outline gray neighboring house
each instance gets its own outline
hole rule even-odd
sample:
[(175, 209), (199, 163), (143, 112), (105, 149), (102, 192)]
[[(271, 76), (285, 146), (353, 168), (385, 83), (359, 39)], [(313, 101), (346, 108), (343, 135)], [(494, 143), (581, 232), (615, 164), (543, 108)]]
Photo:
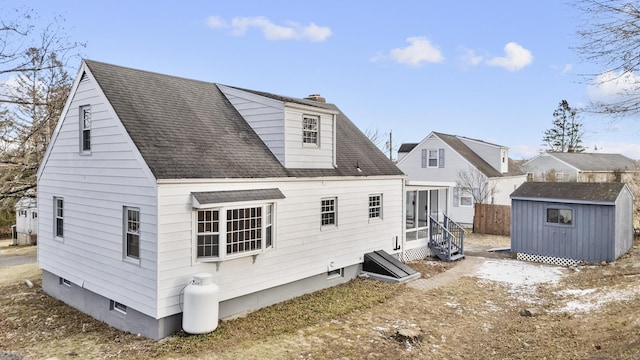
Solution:
[(628, 182), (630, 178), (638, 173), (638, 166), (637, 162), (621, 154), (587, 153), (547, 152), (540, 154), (523, 164), (522, 169), (528, 174), (528, 181), (573, 182)]
[(633, 194), (625, 183), (574, 183), (526, 182), (511, 194), (511, 251), (517, 254), (518, 259), (565, 265), (571, 265), (581, 262), (589, 262), (614, 261), (632, 246), (634, 233), (632, 222), (633, 208)]

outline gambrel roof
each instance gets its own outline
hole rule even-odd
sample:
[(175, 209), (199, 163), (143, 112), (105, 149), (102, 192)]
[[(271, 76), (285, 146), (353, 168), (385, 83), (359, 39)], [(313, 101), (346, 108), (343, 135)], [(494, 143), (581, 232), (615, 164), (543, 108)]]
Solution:
[(577, 182), (525, 182), (511, 194), (511, 199), (530, 199), (551, 201), (556, 202), (560, 201), (567, 202), (589, 202), (612, 203), (616, 200), (620, 193), (627, 186), (623, 183), (599, 183)]
[[(458, 136), (435, 132), (432, 133), (435, 135), (448, 145), (461, 156), (467, 160), (470, 164), (487, 177), (499, 177), (504, 175), (501, 173), (488, 163), (475, 152), (460, 140)], [(479, 140), (471, 139), (472, 140), (482, 142), (486, 144), (490, 144)], [(499, 145), (491, 144), (490, 145), (498, 146)]]
[(556, 152), (548, 152), (539, 155), (529, 161), (530, 162), (541, 156), (551, 156), (565, 163), (579, 171), (637, 171), (637, 165), (635, 161), (623, 155), (619, 154), (589, 153), (578, 153)]
[(404, 175), (335, 105), (259, 92), (254, 93), (283, 101), (296, 102), (326, 109), (338, 111), (336, 130), (336, 169), (287, 169), (277, 159), (214, 83), (188, 79), (118, 66), (90, 60), (84, 60), (88, 70), (97, 82), (147, 164), (157, 179), (216, 178), (247, 178)]

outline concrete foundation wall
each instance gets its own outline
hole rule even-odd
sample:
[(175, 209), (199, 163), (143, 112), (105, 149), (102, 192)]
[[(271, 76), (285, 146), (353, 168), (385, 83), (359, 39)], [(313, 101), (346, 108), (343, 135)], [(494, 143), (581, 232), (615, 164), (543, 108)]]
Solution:
[[(159, 319), (155, 319), (130, 308), (126, 308), (126, 314), (114, 308), (112, 300), (101, 296), (82, 287), (77, 284), (62, 281), (60, 277), (50, 272), (43, 270), (42, 281), (43, 290), (50, 295), (83, 312), (120, 330), (136, 334), (140, 334), (146, 337), (158, 340), (182, 329), (182, 313)], [(345, 283), (354, 278), (361, 272), (361, 263), (350, 267), (344, 268), (341, 275), (328, 276), (327, 274), (322, 274), (300, 280), (280, 286), (224, 301), (219, 304), (219, 317), (223, 319), (240, 315), (299, 296), (333, 286)]]

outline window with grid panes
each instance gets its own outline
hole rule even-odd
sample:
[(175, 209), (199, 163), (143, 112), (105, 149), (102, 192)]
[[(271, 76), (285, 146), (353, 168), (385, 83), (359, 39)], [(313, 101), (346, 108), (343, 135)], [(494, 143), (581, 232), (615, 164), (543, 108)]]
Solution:
[(319, 121), (319, 117), (317, 116), (303, 115), (303, 144), (318, 145), (318, 135)]
[(380, 194), (376, 194), (372, 195), (369, 195), (369, 219), (382, 218), (382, 195)]
[(337, 199), (335, 198), (327, 198), (321, 200), (321, 225), (323, 226), (332, 225), (336, 225), (336, 210), (337, 203), (336, 205)]

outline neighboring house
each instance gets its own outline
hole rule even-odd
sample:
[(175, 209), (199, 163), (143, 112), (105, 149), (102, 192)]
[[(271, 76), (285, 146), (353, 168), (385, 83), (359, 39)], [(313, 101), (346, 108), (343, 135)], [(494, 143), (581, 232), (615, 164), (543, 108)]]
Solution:
[(634, 160), (619, 154), (587, 153), (546, 152), (538, 155), (522, 165), (523, 171), (527, 172), (529, 181), (570, 182), (628, 182), (633, 177), (638, 174), (638, 164)]
[(511, 195), (512, 203), (511, 226), (511, 251), (516, 253), (519, 259), (565, 265), (571, 265), (581, 262), (589, 262), (614, 261), (632, 246), (634, 233), (632, 224), (633, 208), (633, 194), (625, 183), (586, 183), (582, 182), (572, 183), (527, 182), (522, 185)]
[(38, 199), (40, 210), (40, 232), (38, 262), (43, 271), (43, 288), (47, 293), (115, 327), (157, 339), (181, 329), (182, 291), (198, 273), (210, 273), (219, 289), (219, 317), (224, 318), (347, 281), (359, 275), (365, 254), (378, 249), (393, 253), (398, 239), (402, 239), (403, 174), (335, 105), (324, 103), (322, 98), (298, 99), (143, 71), (85, 60), (80, 68), (69, 97), (38, 172)]
[(38, 216), (37, 201), (35, 197), (24, 196), (16, 204), (16, 223), (14, 244), (19, 245), (36, 244), (37, 242), (38, 226)]
[(442, 219), (442, 215), (446, 214), (454, 221), (465, 226), (473, 225), (474, 207), (474, 199), (472, 193), (462, 190), (458, 184), (460, 172), (477, 176), (478, 184), (495, 190), (485, 198), (486, 203), (510, 205), (509, 194), (527, 179), (525, 175), (510, 173), (508, 166), (508, 149), (503, 146), (465, 137), (433, 132), (419, 143), (401, 145), (398, 156), (398, 167), (407, 174), (406, 191), (406, 234), (405, 239), (407, 248), (416, 247), (416, 257), (421, 257), (425, 247), (430, 215)]

